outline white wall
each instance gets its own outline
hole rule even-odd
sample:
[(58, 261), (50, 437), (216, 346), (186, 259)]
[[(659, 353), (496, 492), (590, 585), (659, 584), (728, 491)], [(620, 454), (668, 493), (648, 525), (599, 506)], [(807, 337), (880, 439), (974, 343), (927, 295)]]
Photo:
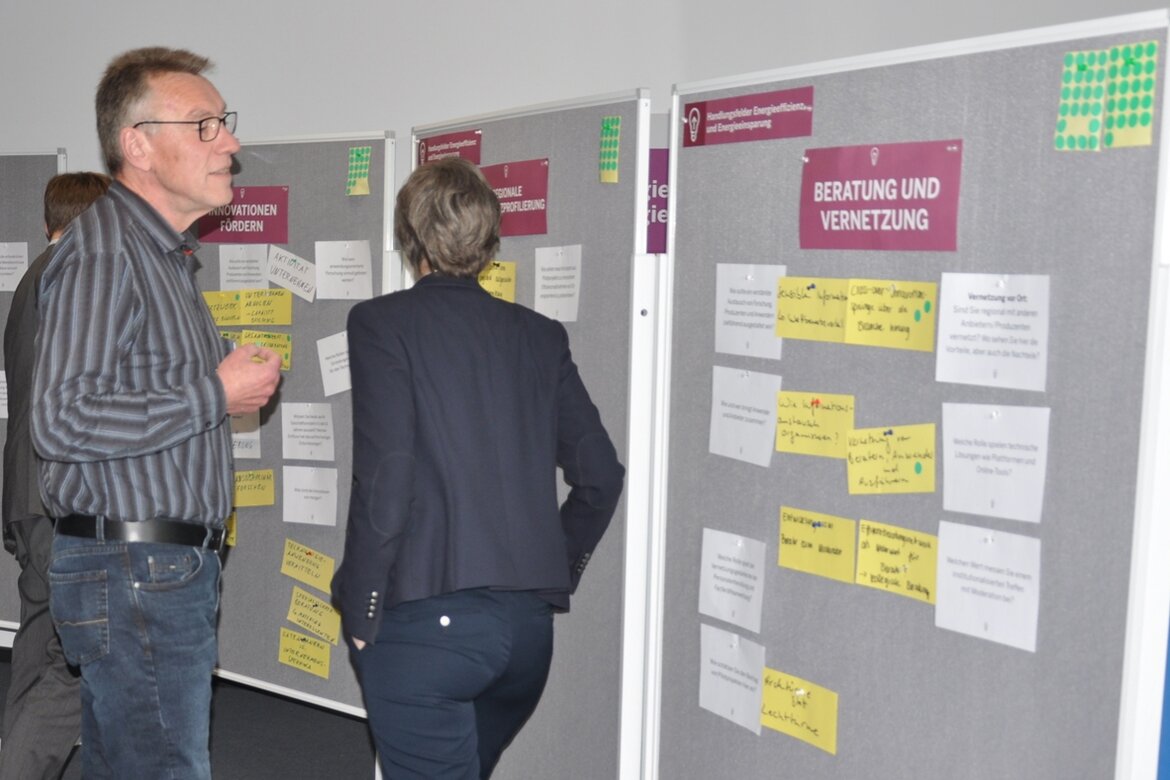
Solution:
[(93, 125), (92, 92), (108, 59), (124, 49), (147, 45), (183, 46), (211, 57), (218, 66), (212, 77), (231, 108), (240, 111), (240, 138), (245, 141), (314, 134), (392, 129), (397, 135), (399, 180), (409, 171), (408, 143), (410, 127), (533, 104), (650, 87), (655, 113), (668, 111), (671, 85), (804, 63), (1157, 8), (1157, 0), (807, 0), (803, 3), (756, 0), (392, 0), (313, 3), (284, 0), (104, 0), (0, 0), (0, 152), (48, 151), (66, 146), (71, 170), (96, 169), (101, 165)]

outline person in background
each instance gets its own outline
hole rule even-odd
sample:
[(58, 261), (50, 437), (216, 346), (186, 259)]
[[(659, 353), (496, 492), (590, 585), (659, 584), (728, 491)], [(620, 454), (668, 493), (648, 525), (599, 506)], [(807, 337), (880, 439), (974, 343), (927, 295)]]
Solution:
[(20, 600), (20, 623), (12, 647), (11, 677), (5, 705), (0, 746), (0, 780), (59, 778), (79, 736), (81, 707), (77, 672), (66, 663), (49, 611), (48, 567), (54, 528), (40, 497), (38, 467), (29, 432), (29, 422), (36, 327), (36, 292), (42, 272), (67, 225), (108, 189), (110, 178), (98, 172), (63, 173), (49, 179), (44, 192), (44, 226), (49, 245), (30, 265), (15, 290), (4, 333), (4, 360), (8, 393), (8, 419), (3, 461), (3, 540), (5, 549), (14, 554), (22, 570), (16, 583)]
[[(614, 514), (623, 485), (624, 469), (574, 364), (564, 326), (527, 308), (493, 298), (476, 281), (499, 247), (500, 202), (478, 169), (461, 158), (449, 158), (417, 168), (400, 191), (395, 209), (395, 234), (417, 281), (411, 289), (356, 304), (347, 318), (353, 406), (353, 480), (344, 556), (332, 588), (350, 643), (383, 773), (389, 778), (486, 778), (539, 701), (551, 662), (554, 611), (566, 611), (587, 562)], [(571, 489), (558, 507), (557, 465)]]
[(199, 217), (231, 201), (236, 117), (204, 74), (209, 60), (188, 51), (155, 47), (129, 51), (112, 60), (98, 85), (96, 100), (98, 136), (105, 163), (114, 180), (109, 189), (65, 233), (41, 279), (31, 422), (32, 440), (41, 461), (41, 493), (55, 526), (50, 576), (50, 608), (67, 660), (81, 668), (82, 770), (84, 778), (210, 778), (209, 733), (211, 674), (217, 658), (216, 633), (224, 524), (233, 504), (233, 471), (229, 415), (256, 411), (270, 399), (279, 384), (280, 357), (270, 350), (246, 344), (228, 353), (195, 281), (197, 241), (188, 230)]

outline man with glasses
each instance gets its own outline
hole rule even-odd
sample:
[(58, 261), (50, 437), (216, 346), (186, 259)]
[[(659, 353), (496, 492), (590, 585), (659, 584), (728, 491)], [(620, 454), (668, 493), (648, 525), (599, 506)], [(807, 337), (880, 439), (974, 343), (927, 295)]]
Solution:
[(34, 446), (41, 458), (41, 493), (56, 525), (50, 574), (52, 613), (67, 659), (80, 667), (82, 680), (82, 773), (85, 778), (210, 778), (209, 715), (224, 522), (232, 507), (233, 483), (229, 415), (254, 412), (267, 402), (279, 383), (280, 357), (270, 350), (247, 344), (228, 353), (195, 282), (197, 242), (188, 230), (199, 217), (230, 202), (235, 116), (206, 77), (207, 59), (183, 50), (148, 48), (128, 52), (112, 60), (99, 85), (96, 98), (98, 134), (105, 163), (114, 180), (108, 193), (73, 223), (41, 278), (31, 429)]

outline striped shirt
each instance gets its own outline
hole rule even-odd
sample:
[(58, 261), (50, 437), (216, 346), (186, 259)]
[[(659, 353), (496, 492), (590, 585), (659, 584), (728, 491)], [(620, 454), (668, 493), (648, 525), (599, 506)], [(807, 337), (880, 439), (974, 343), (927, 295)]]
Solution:
[(195, 281), (197, 243), (190, 234), (178, 234), (148, 203), (116, 181), (107, 193), (74, 221), (62, 238), (41, 279), (31, 429), (34, 446), (42, 458), (41, 493), (50, 512), (55, 517), (76, 513), (129, 521), (165, 518), (220, 527), (230, 511), (233, 497), (232, 453), (225, 395), (215, 370), (227, 351)]

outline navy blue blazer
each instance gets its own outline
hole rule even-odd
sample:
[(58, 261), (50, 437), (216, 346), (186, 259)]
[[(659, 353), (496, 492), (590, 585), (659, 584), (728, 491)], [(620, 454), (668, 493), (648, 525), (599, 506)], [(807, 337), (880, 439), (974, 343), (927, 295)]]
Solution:
[[(347, 635), (373, 642), (385, 607), (463, 589), (484, 587), (535, 590), (555, 606), (565, 610), (591, 554), (612, 518), (623, 486), (624, 469), (572, 360), (564, 326), (525, 307), (492, 298), (476, 281), (429, 274), (408, 290), (361, 302), (350, 311), (347, 327), (353, 408), (353, 478), (344, 556), (331, 586)], [(558, 505), (556, 468), (559, 464), (570, 489), (565, 501)]]

